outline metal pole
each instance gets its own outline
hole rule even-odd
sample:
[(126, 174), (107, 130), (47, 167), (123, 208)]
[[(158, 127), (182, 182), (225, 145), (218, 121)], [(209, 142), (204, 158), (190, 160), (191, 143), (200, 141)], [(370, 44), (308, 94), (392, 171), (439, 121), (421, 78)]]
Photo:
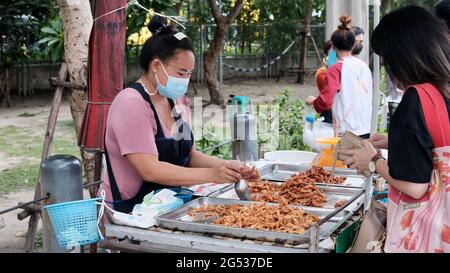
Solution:
[(30, 205), (41, 201), (47, 199), (51, 197), (48, 195), (45, 196), (32, 201), (24, 203), (20, 203), (16, 206), (0, 211), (0, 215), (14, 210), (17, 209), (26, 207)]
[(309, 252), (312, 253), (318, 253), (319, 251), (319, 236), (318, 238), (319, 232), (319, 227), (316, 223), (309, 228), (310, 237), (309, 248)]
[(373, 174), (367, 177), (366, 178), (365, 186), (364, 201), (364, 211), (366, 211), (369, 209), (372, 196), (372, 188)]
[[(380, 100), (380, 60), (378, 55), (374, 54), (374, 69), (373, 67), (374, 73), (374, 88), (372, 104), (371, 136), (377, 132), (378, 117), (378, 113)], [(373, 0), (374, 10), (374, 29), (378, 25), (380, 18), (380, 0)]]
[[(43, 202), (43, 206), (58, 203), (79, 200), (83, 200), (82, 173), (81, 161), (74, 156), (66, 155), (56, 155), (47, 158), (41, 165), (41, 192), (44, 194), (50, 194), (50, 198)], [(42, 212), (43, 238), (43, 248), (45, 253), (68, 252), (72, 251), (61, 248), (58, 244), (47, 210), (43, 209)]]

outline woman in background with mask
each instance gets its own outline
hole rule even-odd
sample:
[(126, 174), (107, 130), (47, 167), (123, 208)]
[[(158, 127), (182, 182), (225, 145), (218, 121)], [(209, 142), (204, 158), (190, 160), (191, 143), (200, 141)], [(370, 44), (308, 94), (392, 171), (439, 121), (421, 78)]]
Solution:
[[(330, 40), (328, 40), (324, 42), (324, 57), (322, 61), (323, 62), (323, 66), (319, 68), (316, 72), (315, 77), (316, 85), (319, 92), (325, 89), (326, 85), (326, 75), (328, 68), (327, 64), (328, 58), (328, 54), (332, 46), (332, 44)], [(324, 122), (332, 124), (332, 115), (331, 110), (327, 110), (329, 111), (324, 111), (319, 115), (324, 118)]]
[(195, 63), (193, 48), (189, 38), (181, 32), (173, 31), (164, 18), (155, 15), (147, 26), (153, 35), (145, 43), (140, 54), (140, 65), (144, 72), (139, 80), (120, 92), (113, 101), (108, 114), (105, 138), (105, 152), (107, 167), (102, 187), (106, 192), (106, 200), (114, 205), (115, 210), (127, 213), (131, 211), (135, 204), (142, 203), (143, 197), (153, 191), (163, 188), (185, 186), (209, 182), (222, 183), (236, 182), (240, 179), (242, 170), (237, 162), (224, 160), (206, 155), (196, 150), (190, 124), (190, 111), (188, 99), (185, 95)]
[(364, 44), (364, 30), (361, 28), (353, 25), (352, 30), (355, 36), (355, 41), (356, 39), (355, 45), (352, 51), (352, 55), (355, 56), (357, 56), (362, 52)]

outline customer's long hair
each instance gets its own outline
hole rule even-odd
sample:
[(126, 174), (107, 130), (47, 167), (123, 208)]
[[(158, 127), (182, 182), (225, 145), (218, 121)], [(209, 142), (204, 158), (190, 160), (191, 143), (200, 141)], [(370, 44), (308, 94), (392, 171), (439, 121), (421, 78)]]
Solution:
[(409, 85), (425, 83), (430, 83), (437, 87), (445, 97), (450, 98), (450, 47), (448, 35), (445, 24), (434, 16), (424, 8), (412, 5), (395, 10), (384, 16), (374, 31), (371, 40), (374, 51), (381, 56), (387, 72), (405, 87)]

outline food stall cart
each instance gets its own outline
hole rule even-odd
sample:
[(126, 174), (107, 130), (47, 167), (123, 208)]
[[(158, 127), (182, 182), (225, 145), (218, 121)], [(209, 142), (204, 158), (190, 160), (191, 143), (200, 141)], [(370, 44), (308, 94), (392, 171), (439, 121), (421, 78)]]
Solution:
[[(232, 204), (239, 204), (254, 203), (254, 201), (242, 201), (237, 198), (232, 185), (217, 190), (205, 196), (199, 197), (182, 206), (157, 216), (157, 225), (146, 229), (118, 225), (109, 223), (104, 226), (106, 240), (99, 242), (99, 247), (115, 251), (134, 252), (215, 252), (247, 253), (251, 252), (266, 253), (284, 253), (332, 252), (336, 251), (336, 243), (340, 234), (349, 227), (355, 228), (353, 224), (360, 220), (364, 207), (368, 207), (366, 195), (366, 178), (357, 175), (349, 170), (337, 170), (337, 175), (347, 175), (347, 181), (341, 185), (327, 185), (318, 183), (327, 196), (328, 200), (322, 208), (302, 206), (303, 210), (320, 216), (320, 221), (311, 226), (302, 235), (251, 229), (223, 227), (206, 222), (197, 222), (188, 219), (188, 211), (193, 208), (197, 208), (203, 205)], [(280, 183), (295, 173), (306, 169), (300, 165), (267, 162), (262, 164), (258, 168), (263, 179), (269, 179), (274, 183)], [(334, 204), (341, 200), (346, 200), (345, 204), (335, 208)]]

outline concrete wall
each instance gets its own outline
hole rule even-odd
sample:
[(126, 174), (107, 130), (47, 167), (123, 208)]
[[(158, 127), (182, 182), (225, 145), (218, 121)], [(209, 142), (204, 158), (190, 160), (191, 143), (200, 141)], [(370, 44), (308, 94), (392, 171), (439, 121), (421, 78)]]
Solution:
[[(56, 77), (61, 64), (33, 64), (28, 66), (14, 66), (12, 69), (12, 94), (17, 95), (19, 91), (24, 89), (24, 85), (33, 87), (35, 93), (41, 93), (52, 89), (48, 81), (49, 77)], [(266, 69), (256, 72), (252, 72), (246, 73), (232, 70), (226, 67), (223, 69), (224, 80), (239, 77), (246, 77), (250, 78), (257, 77), (276, 77), (281, 68), (287, 68), (298, 67), (299, 55), (297, 54), (288, 55), (269, 67), (269, 73)], [(246, 68), (255, 68), (263, 65), (267, 63), (267, 58), (261, 58), (249, 57), (247, 58), (240, 57), (238, 58), (224, 58), (224, 63), (235, 67)], [(131, 60), (127, 62), (125, 81), (130, 82), (136, 80), (141, 74), (141, 70), (136, 60)], [(307, 65), (307, 70), (313, 70), (319, 66), (319, 61), (315, 53), (308, 54)], [(196, 67), (193, 74), (192, 80), (197, 81), (199, 74)]]

